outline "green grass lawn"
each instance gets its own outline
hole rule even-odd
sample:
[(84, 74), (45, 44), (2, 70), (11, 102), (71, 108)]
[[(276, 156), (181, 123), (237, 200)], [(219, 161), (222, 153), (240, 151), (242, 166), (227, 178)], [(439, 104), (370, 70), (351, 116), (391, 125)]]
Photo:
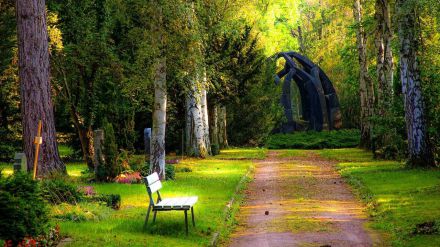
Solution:
[[(226, 218), (225, 208), (231, 198), (235, 196), (237, 187), (242, 179), (253, 167), (252, 158), (264, 158), (264, 150), (258, 149), (235, 149), (222, 152), (221, 156), (212, 157), (204, 160), (194, 159), (185, 159), (176, 165), (176, 178), (172, 181), (165, 181), (161, 191), (162, 197), (174, 197), (195, 195), (199, 197), (199, 201), (195, 206), (195, 213), (196, 227), (189, 226), (189, 236), (185, 235), (184, 215), (182, 211), (158, 212), (156, 223), (153, 225), (150, 216), (150, 224), (147, 230), (143, 232), (143, 226), (148, 204), (148, 197), (145, 185), (141, 184), (121, 184), (111, 183), (91, 184), (98, 193), (115, 194), (121, 194), (122, 204), (120, 210), (112, 210), (102, 206), (80, 203), (76, 206), (62, 205), (50, 207), (52, 215), (58, 215), (76, 211), (88, 215), (93, 215), (97, 217), (88, 217), (88, 220), (79, 222), (68, 220), (53, 219), (53, 224), (60, 224), (61, 234), (73, 240), (66, 246), (208, 246), (214, 232), (219, 232), (222, 239), (229, 234), (234, 217)], [(85, 163), (68, 163), (67, 168), (69, 176), (73, 177), (73, 181), (81, 181), (74, 178), (80, 176), (82, 171), (87, 169)], [(232, 215), (237, 211), (241, 196), (241, 192), (231, 210)], [(12, 173), (12, 167), (4, 163), (5, 173)], [(191, 172), (186, 169), (180, 169), (184, 167), (190, 168)], [(79, 186), (86, 185), (78, 182)], [(244, 181), (250, 181), (249, 177)]]
[(381, 161), (373, 160), (371, 153), (358, 149), (340, 149), (338, 150), (326, 150), (316, 151), (325, 157), (340, 161), (338, 167), (342, 175), (356, 188), (360, 195), (367, 204), (373, 219), (371, 227), (380, 231), (387, 237), (394, 246), (440, 246), (440, 233), (430, 235), (426, 234), (413, 234), (417, 224), (428, 222), (436, 222), (438, 228), (440, 225), (440, 169), (434, 169), (427, 170), (421, 169), (408, 169), (404, 167), (403, 163), (394, 161)]
[(219, 155), (215, 156), (216, 159), (265, 159), (267, 150), (264, 148), (228, 148), (230, 149), (221, 150)]

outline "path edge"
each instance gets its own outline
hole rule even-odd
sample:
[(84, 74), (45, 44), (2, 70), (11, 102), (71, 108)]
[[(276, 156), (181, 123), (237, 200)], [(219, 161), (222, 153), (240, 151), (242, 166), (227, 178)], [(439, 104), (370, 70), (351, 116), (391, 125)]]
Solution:
[[(252, 180), (253, 174), (255, 170), (255, 162), (256, 161), (252, 160), (252, 165), (250, 166), (237, 185), (235, 189), (234, 194), (227, 204), (224, 208), (223, 212), (224, 216), (224, 223), (221, 228), (221, 229), (228, 226), (228, 221), (230, 220), (233, 210), (234, 206), (241, 203), (241, 200), (237, 201), (237, 197), (243, 196), (243, 193), (249, 183)], [(218, 245), (221, 234), (220, 235), (221, 230), (217, 230), (213, 235), (210, 242), (209, 246), (214, 247)]]

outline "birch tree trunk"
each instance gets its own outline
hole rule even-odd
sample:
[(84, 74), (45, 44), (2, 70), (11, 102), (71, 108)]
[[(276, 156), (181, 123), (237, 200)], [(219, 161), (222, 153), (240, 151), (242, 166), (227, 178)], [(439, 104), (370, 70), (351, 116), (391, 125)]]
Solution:
[(353, 7), (354, 18), (357, 26), (356, 34), (357, 38), (357, 43), (359, 62), (360, 70), (359, 75), (360, 91), (361, 113), (360, 123), (361, 127), (361, 135), (360, 146), (364, 148), (371, 148), (371, 138), (372, 126), (370, 120), (374, 113), (374, 89), (373, 82), (369, 76), (368, 71), (367, 53), (366, 46), (366, 36), (365, 31), (363, 25), (362, 0), (355, 0)]
[(219, 106), (218, 117), (218, 135), (220, 148), (223, 149), (228, 147), (227, 132), (227, 123), (226, 112), (226, 108), (225, 106), (221, 106), (220, 108)]
[(203, 120), (203, 116), (201, 102), (202, 97), (200, 87), (198, 87), (197, 82), (191, 82), (193, 83), (192, 87), (187, 94), (186, 99), (186, 153), (191, 156), (203, 158), (207, 157), (208, 153), (205, 141), (205, 129)]
[(42, 120), (42, 132), (43, 142), (40, 148), (39, 157), (38, 174), (42, 175), (54, 172), (66, 172), (66, 167), (59, 157), (54, 120), (53, 106), (51, 96), (50, 74), (48, 46), (48, 37), (46, 19), (46, 8), (44, 0), (16, 0), (16, 9), (19, 57), (19, 77), (21, 88), (21, 105), (22, 117), (24, 150), (28, 161), (28, 170), (32, 169), (34, 157), (34, 138), (37, 133), (38, 120)]
[(380, 116), (385, 117), (392, 106), (393, 98), (393, 60), (391, 44), (392, 38), (392, 34), (390, 12), (388, 0), (376, 0), (375, 9), (375, 17), (377, 25), (375, 43), (377, 51), (377, 66), (378, 88), (378, 107)]
[(150, 172), (158, 172), (160, 179), (165, 179), (165, 142), (166, 120), (167, 99), (166, 76), (166, 62), (165, 58), (161, 58), (156, 66), (155, 73), (154, 86), (155, 90), (154, 97), (154, 103), (153, 122), (152, 135), (150, 147), (151, 152), (150, 159)]
[(417, 22), (418, 15), (415, 6), (413, 6), (414, 2), (407, 0), (398, 0), (397, 4), (399, 15), (400, 60), (400, 73), (402, 84), (402, 91), (404, 95), (405, 119), (408, 138), (408, 150), (409, 154), (408, 163), (412, 166), (434, 166), (433, 154), (429, 144), (427, 133), (423, 95), (422, 96), (420, 73), (418, 66), (417, 55), (419, 43), (419, 37), (420, 31)]
[(154, 81), (154, 96), (152, 133), (150, 145), (150, 173), (157, 172), (160, 179), (165, 179), (165, 158), (166, 154), (165, 145), (166, 119), (167, 104), (166, 63), (166, 58), (163, 51), (164, 47), (164, 41), (162, 29), (163, 27), (163, 20), (162, 5), (159, 0), (157, 4), (158, 10), (154, 18), (156, 23), (155, 28), (153, 32), (156, 37), (156, 45), (158, 45), (158, 56), (155, 62)]
[(206, 91), (207, 83), (206, 72), (204, 72), (204, 77), (202, 89), (201, 94), (201, 101), (202, 115), (202, 119), (204, 127), (204, 140), (205, 144), (208, 154), (211, 154), (210, 132), (209, 123), (208, 107), (207, 96), (207, 89)]

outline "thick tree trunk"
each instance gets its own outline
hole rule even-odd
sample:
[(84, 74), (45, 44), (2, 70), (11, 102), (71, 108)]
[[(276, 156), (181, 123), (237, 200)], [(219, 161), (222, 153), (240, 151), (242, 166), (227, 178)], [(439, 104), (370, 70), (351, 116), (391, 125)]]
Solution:
[(433, 166), (434, 164), (432, 151), (430, 147), (427, 132), (426, 122), (424, 110), (424, 102), (421, 87), (421, 82), (417, 59), (419, 30), (418, 31), (417, 16), (418, 16), (412, 1), (406, 0), (398, 0), (397, 3), (399, 14), (399, 27), (400, 49), (400, 58), (402, 89), (404, 96), (405, 115), (408, 140), (408, 148), (409, 156), (408, 163), (412, 166)]
[(379, 114), (383, 117), (385, 117), (392, 106), (393, 98), (393, 60), (391, 44), (392, 34), (390, 12), (388, 0), (376, 0), (375, 11), (376, 11), (375, 16), (377, 24), (375, 44), (377, 51), (377, 66), (378, 88), (378, 104)]
[(156, 3), (157, 10), (153, 18), (155, 22), (153, 33), (159, 54), (155, 62), (154, 95), (154, 103), (152, 133), (150, 145), (150, 173), (157, 172), (161, 179), (165, 179), (165, 158), (166, 154), (165, 145), (166, 119), (167, 103), (166, 62), (166, 57), (164, 51), (164, 47), (165, 43), (164, 39), (163, 22), (163, 13), (161, 0)]
[(151, 143), (150, 168), (150, 172), (158, 172), (160, 179), (165, 179), (165, 142), (166, 120), (167, 97), (166, 76), (166, 60), (162, 57), (156, 66), (154, 85), (155, 89), (154, 100), (153, 124), (152, 133)]
[(210, 125), (210, 138), (211, 144), (216, 145), (219, 147), (220, 147), (219, 140), (219, 136), (218, 117), (218, 108), (220, 108), (216, 105), (211, 106), (210, 117), (209, 123)]
[(17, 0), (16, 5), (17, 27), (19, 55), (19, 76), (21, 87), (21, 105), (23, 129), (24, 149), (28, 161), (28, 170), (32, 169), (34, 157), (34, 138), (37, 133), (37, 128), (38, 122), (41, 118), (43, 127), (42, 132), (43, 142), (39, 154), (38, 174), (43, 175), (52, 172), (66, 172), (66, 168), (59, 156), (56, 138), (56, 134), (51, 93), (49, 65), (48, 38), (46, 20), (46, 8), (44, 0)]
[(228, 147), (227, 132), (227, 123), (226, 108), (225, 106), (221, 106), (220, 108), (219, 106), (218, 117), (218, 127), (219, 131), (218, 132), (218, 136), (219, 140), (220, 148), (223, 149)]
[(203, 120), (203, 110), (201, 104), (201, 99), (202, 97), (201, 92), (197, 84), (197, 82), (193, 82), (192, 87), (187, 94), (186, 99), (186, 153), (191, 156), (197, 157), (204, 158), (208, 156), (208, 152), (205, 141), (205, 128)]
[(366, 44), (366, 36), (365, 31), (363, 25), (363, 20), (362, 7), (361, 0), (355, 0), (353, 7), (354, 18), (357, 25), (356, 35), (360, 70), (359, 76), (360, 88), (361, 114), (360, 125), (361, 123), (361, 137), (360, 146), (366, 148), (371, 148), (371, 138), (372, 126), (370, 120), (374, 113), (374, 89), (373, 82), (369, 76), (368, 71), (368, 66)]

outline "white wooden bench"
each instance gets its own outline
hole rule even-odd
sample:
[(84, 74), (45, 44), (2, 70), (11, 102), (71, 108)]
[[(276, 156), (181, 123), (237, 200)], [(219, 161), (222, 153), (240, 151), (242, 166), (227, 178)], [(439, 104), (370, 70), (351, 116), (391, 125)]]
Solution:
[[(197, 196), (189, 197), (182, 197), (170, 198), (162, 199), (159, 190), (163, 187), (157, 173), (156, 172), (144, 178), (144, 182), (146, 185), (150, 201), (144, 225), (146, 229), (151, 209), (154, 213), (153, 222), (154, 223), (156, 219), (156, 215), (158, 211), (168, 211), (179, 210), (184, 211), (185, 219), (186, 234), (188, 235), (188, 224), (187, 211), (191, 209), (192, 221), (194, 227), (195, 225), (193, 205), (197, 202), (198, 198)], [(157, 191), (157, 203), (154, 202), (153, 194)]]

